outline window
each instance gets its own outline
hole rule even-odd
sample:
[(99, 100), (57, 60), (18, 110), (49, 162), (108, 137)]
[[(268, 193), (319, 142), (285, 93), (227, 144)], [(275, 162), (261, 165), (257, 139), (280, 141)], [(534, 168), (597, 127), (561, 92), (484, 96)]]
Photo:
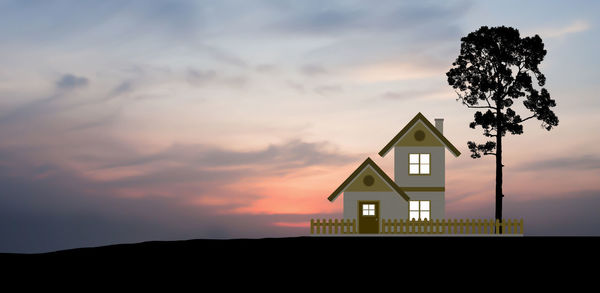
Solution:
[(430, 154), (415, 154), (411, 153), (410, 155), (409, 153), (409, 175), (429, 175), (430, 173)]
[(410, 201), (409, 204), (409, 219), (423, 220), (427, 219), (428, 221), (430, 218), (430, 201)]
[(373, 204), (363, 204), (362, 207), (362, 215), (365, 216), (375, 216), (375, 205)]

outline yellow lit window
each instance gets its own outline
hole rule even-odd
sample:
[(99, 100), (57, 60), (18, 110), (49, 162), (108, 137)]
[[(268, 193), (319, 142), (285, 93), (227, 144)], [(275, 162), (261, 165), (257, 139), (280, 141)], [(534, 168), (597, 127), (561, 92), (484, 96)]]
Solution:
[(410, 201), (409, 204), (409, 219), (411, 220), (415, 219), (416, 220), (429, 220), (430, 218), (430, 201)]

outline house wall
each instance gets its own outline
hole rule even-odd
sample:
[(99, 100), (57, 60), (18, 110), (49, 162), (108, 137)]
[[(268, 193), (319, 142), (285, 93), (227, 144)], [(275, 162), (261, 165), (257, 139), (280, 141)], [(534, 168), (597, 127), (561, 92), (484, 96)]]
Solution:
[[(445, 187), (445, 148), (442, 146), (395, 146), (394, 161), (394, 178), (397, 185), (401, 187)], [(409, 153), (430, 153), (430, 175), (409, 175)]]
[[(431, 215), (431, 219), (445, 219), (445, 192), (406, 192), (410, 199), (411, 200), (429, 200), (430, 202)], [(408, 206), (407, 208), (407, 218), (408, 216)]]
[(358, 201), (369, 200), (379, 201), (379, 205), (380, 219), (384, 218), (387, 219), (403, 219), (408, 217), (408, 202), (395, 192), (353, 192), (345, 191), (343, 195), (344, 215), (344, 219), (354, 219), (358, 220)]

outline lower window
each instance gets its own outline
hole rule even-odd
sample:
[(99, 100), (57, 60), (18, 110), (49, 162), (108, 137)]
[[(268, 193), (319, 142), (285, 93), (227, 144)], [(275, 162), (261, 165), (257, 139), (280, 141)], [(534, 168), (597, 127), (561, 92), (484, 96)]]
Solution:
[(415, 219), (416, 220), (429, 220), (430, 218), (430, 201), (424, 200), (426, 201), (410, 201), (409, 204), (409, 219), (411, 220)]

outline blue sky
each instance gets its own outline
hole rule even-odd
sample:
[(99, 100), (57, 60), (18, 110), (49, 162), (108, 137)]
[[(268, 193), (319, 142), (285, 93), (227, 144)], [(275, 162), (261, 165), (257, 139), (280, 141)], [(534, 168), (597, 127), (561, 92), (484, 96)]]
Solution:
[[(0, 1), (0, 184), (0, 251), (44, 251), (73, 247), (137, 241), (202, 238), (267, 237), (305, 235), (308, 219), (317, 216), (335, 217), (341, 215), (341, 203), (330, 204), (325, 198), (368, 156), (393, 175), (391, 159), (375, 155), (418, 111), (430, 119), (445, 117), (445, 134), (465, 155), (467, 140), (483, 141), (481, 132), (467, 128), (473, 113), (454, 100), (456, 96), (444, 76), (459, 52), (460, 38), (483, 25), (517, 27), (523, 36), (540, 34), (548, 51), (541, 68), (547, 78), (547, 88), (557, 101), (558, 128), (546, 133), (535, 121), (526, 125), (524, 135), (506, 138), (505, 161), (506, 216), (525, 219), (526, 227), (533, 235), (600, 235), (600, 218), (593, 212), (600, 206), (598, 117), (599, 37), (598, 1), (323, 1), (272, 1)], [(491, 159), (473, 160), (464, 155), (456, 159), (447, 158), (446, 196), (449, 217), (493, 217), (493, 163)]]

